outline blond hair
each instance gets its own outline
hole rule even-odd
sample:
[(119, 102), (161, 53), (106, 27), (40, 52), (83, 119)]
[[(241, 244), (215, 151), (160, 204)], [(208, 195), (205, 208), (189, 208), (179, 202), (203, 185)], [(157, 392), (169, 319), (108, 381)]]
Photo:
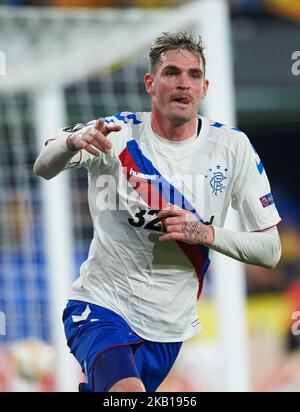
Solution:
[(157, 70), (161, 61), (161, 56), (165, 53), (170, 50), (180, 50), (184, 49), (191, 52), (202, 60), (204, 73), (205, 73), (205, 68), (206, 62), (203, 50), (204, 50), (204, 46), (201, 37), (199, 36), (196, 38), (190, 33), (186, 31), (179, 31), (175, 32), (163, 32), (161, 36), (157, 37), (153, 43), (150, 48), (149, 55), (150, 62), (149, 67), (150, 72), (154, 74)]

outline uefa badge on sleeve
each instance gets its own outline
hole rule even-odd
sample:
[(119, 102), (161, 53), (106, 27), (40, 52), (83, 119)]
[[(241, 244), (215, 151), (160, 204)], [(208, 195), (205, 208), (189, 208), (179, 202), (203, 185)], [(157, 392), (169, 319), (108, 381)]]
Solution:
[(260, 201), (261, 203), (264, 208), (274, 203), (274, 201), (272, 193), (270, 193), (265, 195), (261, 197), (260, 196)]

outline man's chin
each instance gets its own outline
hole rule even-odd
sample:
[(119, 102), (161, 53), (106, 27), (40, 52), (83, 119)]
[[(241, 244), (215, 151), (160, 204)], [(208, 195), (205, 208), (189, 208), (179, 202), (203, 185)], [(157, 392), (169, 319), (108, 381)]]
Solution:
[(192, 120), (196, 115), (196, 113), (192, 113), (190, 112), (188, 113), (176, 112), (177, 113), (171, 112), (168, 117), (171, 123), (172, 123), (177, 126), (183, 125), (184, 124)]

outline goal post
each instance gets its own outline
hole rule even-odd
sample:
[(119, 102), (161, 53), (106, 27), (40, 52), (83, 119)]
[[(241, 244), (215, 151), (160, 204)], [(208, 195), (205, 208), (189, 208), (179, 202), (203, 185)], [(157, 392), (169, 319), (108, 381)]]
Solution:
[[(250, 389), (245, 308), (246, 284), (244, 265), (219, 253), (213, 253), (212, 266), (214, 281), (214, 292), (218, 318), (218, 330), (220, 342), (223, 375), (222, 378), (224, 391), (249, 391)], [(199, 22), (198, 31), (202, 35), (206, 45), (207, 77), (210, 81), (209, 90), (204, 103), (204, 112), (206, 116), (233, 127), (236, 126), (236, 112), (234, 92), (233, 63), (233, 56), (231, 48), (231, 35), (229, 14), (227, 2), (220, 0), (213, 0), (199, 3)], [(240, 230), (239, 218), (237, 213), (230, 207), (224, 226), (236, 231)], [(213, 25), (218, 30), (212, 30), (212, 18)]]
[[(210, 88), (201, 112), (205, 115), (220, 122), (235, 126), (235, 112), (229, 16), (227, 2), (223, 0), (196, 0), (176, 8), (153, 10), (129, 9), (70, 10), (64, 9), (0, 7), (0, 51), (6, 58), (6, 76), (0, 76), (0, 102), (12, 125), (0, 114), (0, 127), (3, 133), (2, 142), (13, 134), (21, 147), (25, 146), (28, 139), (32, 139), (31, 158), (38, 153), (44, 141), (64, 125), (89, 120), (124, 110), (149, 110), (149, 99), (143, 90), (142, 75), (147, 69), (146, 50), (154, 38), (162, 32), (184, 29), (189, 29), (202, 36), (206, 46), (207, 66), (207, 76), (210, 81)], [(40, 182), (38, 188), (32, 182), (26, 189), (30, 191), (34, 185), (34, 196), (41, 198), (41, 218), (44, 236), (43, 247), (46, 263), (44, 273), (49, 288), (47, 305), (49, 317), (50, 339), (57, 352), (57, 390), (62, 391), (76, 390), (77, 376), (66, 345), (61, 320), (62, 311), (71, 282), (78, 273), (78, 262), (74, 256), (75, 250), (80, 255), (87, 245), (88, 217), (82, 217), (81, 211), (86, 212), (86, 200), (81, 194), (82, 179), (67, 172), (48, 182)], [(244, 269), (241, 265), (219, 254), (215, 254), (212, 267), (218, 311), (219, 326), (224, 372), (222, 388), (226, 390), (249, 390), (244, 305), (245, 287)], [(7, 280), (8, 296), (7, 310), (16, 311), (16, 297), (11, 283)], [(29, 163), (23, 163), (18, 167), (33, 178)], [(235, 215), (227, 220), (231, 228), (236, 228), (239, 223)], [(11, 188), (9, 181), (4, 188), (4, 200)], [(16, 172), (6, 163), (6, 173)], [(22, 127), (22, 121), (31, 125), (28, 129)]]
[[(48, 181), (41, 180), (42, 218), (44, 222), (45, 240), (44, 246), (47, 262), (45, 274), (48, 280), (49, 290), (49, 310), (51, 333), (51, 340), (56, 350), (55, 382), (58, 389), (65, 392), (76, 391), (78, 384), (79, 372), (75, 365), (67, 347), (62, 324), (62, 315), (75, 271), (73, 255), (74, 246), (73, 241), (71, 208), (72, 204), (70, 191), (72, 190), (68, 173), (63, 173)], [(40, 152), (44, 143), (42, 138), (49, 137), (67, 121), (63, 88), (45, 88), (33, 94), (33, 112), (36, 135), (36, 145)]]

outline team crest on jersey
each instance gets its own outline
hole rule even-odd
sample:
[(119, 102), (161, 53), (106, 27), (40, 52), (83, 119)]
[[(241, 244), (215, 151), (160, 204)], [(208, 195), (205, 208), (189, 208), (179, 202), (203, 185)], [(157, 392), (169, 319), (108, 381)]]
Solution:
[(209, 184), (213, 194), (216, 196), (223, 191), (226, 187), (226, 181), (228, 178), (228, 168), (226, 167), (222, 168), (220, 164), (216, 165), (214, 169), (210, 168), (205, 176), (205, 178), (209, 180)]

